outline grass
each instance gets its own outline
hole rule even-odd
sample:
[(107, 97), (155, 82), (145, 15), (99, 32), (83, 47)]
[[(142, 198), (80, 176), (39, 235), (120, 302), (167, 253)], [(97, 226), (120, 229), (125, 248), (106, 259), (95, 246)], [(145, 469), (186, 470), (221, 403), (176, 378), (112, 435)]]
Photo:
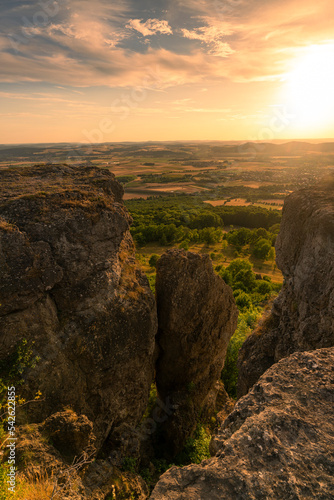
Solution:
[(237, 363), (239, 351), (243, 343), (250, 334), (261, 316), (261, 310), (246, 311), (245, 313), (239, 313), (237, 329), (231, 338), (228, 347), (223, 370), (222, 373), (222, 379), (227, 392), (232, 398), (236, 399), (237, 395), (237, 386), (238, 374)]

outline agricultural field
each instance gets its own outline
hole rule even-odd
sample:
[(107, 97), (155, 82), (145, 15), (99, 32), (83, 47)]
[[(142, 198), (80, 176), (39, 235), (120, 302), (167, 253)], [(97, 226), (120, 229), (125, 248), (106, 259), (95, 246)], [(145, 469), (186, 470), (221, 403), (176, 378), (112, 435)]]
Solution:
[(125, 189), (125, 199), (146, 198), (153, 196), (190, 195), (212, 204), (216, 202), (230, 206), (256, 204), (268, 208), (281, 209), (284, 199), (291, 191), (314, 183), (329, 171), (334, 169), (334, 143), (292, 142), (282, 144), (221, 142), (134, 143), (81, 145), (76, 144), (0, 146), (0, 167), (21, 167), (39, 163), (66, 163), (72, 165), (90, 165), (110, 169), (123, 184)]

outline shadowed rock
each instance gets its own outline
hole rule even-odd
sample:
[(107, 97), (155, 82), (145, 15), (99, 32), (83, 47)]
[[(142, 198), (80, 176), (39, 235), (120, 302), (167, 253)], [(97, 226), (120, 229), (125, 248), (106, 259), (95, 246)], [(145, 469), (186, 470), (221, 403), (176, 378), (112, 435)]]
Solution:
[(333, 377), (334, 355), (334, 347), (307, 352), (298, 352), (272, 366), (259, 380), (249, 393), (238, 401), (233, 411), (226, 419), (218, 434), (211, 442), (211, 450), (216, 456), (197, 465), (192, 465), (181, 468), (173, 467), (162, 476), (151, 495), (150, 500), (218, 500), (225, 499), (242, 500), (291, 499), (302, 500), (308, 498), (323, 500), (333, 499), (334, 483), (334, 450), (333, 446), (334, 424), (333, 404), (334, 400), (334, 381)]
[(161, 399), (174, 405), (175, 410), (162, 425), (161, 431), (167, 448), (172, 455), (179, 451), (187, 438), (194, 429), (201, 412), (202, 416), (214, 408), (217, 391), (217, 381), (220, 377), (224, 362), (228, 343), (236, 328), (238, 313), (231, 289), (214, 273), (209, 256), (189, 252), (172, 250), (164, 254), (157, 263), (156, 293), (159, 326), (158, 341), (160, 352), (156, 368), (156, 376), (157, 388)]
[(40, 422), (53, 413), (70, 406), (78, 415), (86, 415), (93, 423), (98, 449), (111, 429), (123, 422), (134, 425), (139, 421), (146, 407), (154, 370), (154, 353), (157, 322), (155, 302), (146, 278), (136, 266), (134, 258), (134, 247), (129, 231), (131, 219), (122, 203), (123, 190), (111, 172), (96, 168), (76, 168), (60, 165), (1, 170), (0, 228), (0, 362), (6, 362), (13, 354), (22, 340), (26, 338), (39, 360), (35, 367), (24, 371), (25, 382), (22, 395), (29, 399), (38, 391), (42, 392), (42, 402), (24, 407), (30, 421)]
[(274, 302), (271, 315), (245, 342), (240, 350), (238, 363), (239, 367), (238, 392), (239, 396), (245, 394), (267, 368), (284, 357), (296, 351), (302, 351), (334, 346), (334, 181), (329, 180), (317, 186), (293, 193), (285, 201), (280, 232), (276, 241), (277, 263), (284, 276), (284, 284), (281, 293)]

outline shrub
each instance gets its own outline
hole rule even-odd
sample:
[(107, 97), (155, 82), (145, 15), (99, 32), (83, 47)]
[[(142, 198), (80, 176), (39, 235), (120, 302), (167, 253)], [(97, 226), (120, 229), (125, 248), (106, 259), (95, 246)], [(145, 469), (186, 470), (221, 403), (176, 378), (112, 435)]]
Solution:
[(257, 285), (257, 292), (262, 295), (266, 296), (270, 294), (272, 290), (272, 288), (271, 284), (267, 281), (259, 281)]
[(159, 260), (160, 256), (156, 254), (155, 254), (151, 255), (151, 256), (149, 260), (149, 264), (151, 268), (152, 267), (156, 268), (157, 262)]
[(209, 432), (200, 424), (198, 424), (195, 432), (193, 437), (188, 439), (185, 446), (183, 450), (175, 460), (178, 465), (186, 465), (190, 463), (198, 464), (211, 456), (209, 451), (209, 447), (211, 436)]
[(260, 315), (260, 311), (257, 309), (252, 309), (243, 313), (239, 314), (238, 325), (236, 330), (229, 343), (226, 357), (221, 377), (226, 390), (230, 397), (235, 398), (237, 397), (237, 381), (238, 377), (237, 362), (239, 350), (246, 339), (256, 324)]
[(180, 250), (181, 249), (183, 249), (187, 251), (189, 250), (189, 241), (185, 240), (179, 245)]
[(239, 309), (239, 310), (243, 311), (243, 312), (251, 307), (252, 303), (251, 297), (246, 293), (243, 291), (239, 291), (239, 292), (235, 297), (236, 304)]

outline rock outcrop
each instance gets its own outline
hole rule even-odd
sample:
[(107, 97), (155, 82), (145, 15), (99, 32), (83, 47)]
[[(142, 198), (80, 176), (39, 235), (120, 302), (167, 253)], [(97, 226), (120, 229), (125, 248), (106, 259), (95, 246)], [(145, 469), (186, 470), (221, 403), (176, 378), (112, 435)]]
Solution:
[(228, 416), (218, 434), (211, 442), (211, 449), (216, 456), (197, 465), (180, 468), (173, 467), (162, 476), (151, 495), (150, 500), (212, 500), (231, 499), (235, 500), (296, 499), (316, 498), (318, 500), (327, 500), (333, 497), (334, 485), (334, 450), (333, 446), (334, 426), (333, 404), (334, 400), (334, 380), (333, 376), (334, 356), (334, 347), (307, 352), (297, 352), (273, 365), (259, 380), (249, 393), (238, 401), (233, 412)]
[(284, 284), (281, 293), (274, 302), (270, 317), (244, 342), (239, 354), (239, 369), (238, 392), (240, 396), (246, 393), (264, 371), (274, 363), (296, 351), (302, 351), (334, 346), (334, 181), (329, 180), (317, 186), (293, 193), (285, 201), (280, 232), (276, 241), (277, 263), (284, 276)]
[(14, 355), (24, 338), (38, 360), (34, 368), (26, 368), (24, 372), (24, 385), (19, 391), (27, 400), (32, 399), (38, 390), (42, 393), (41, 401), (26, 406), (24, 410), (29, 421), (40, 422), (54, 413), (68, 407), (92, 421), (98, 449), (112, 429), (125, 422), (136, 426), (146, 408), (150, 386), (154, 375), (154, 356), (157, 319), (155, 302), (145, 275), (136, 267), (133, 244), (129, 231), (130, 218), (122, 202), (123, 189), (109, 171), (91, 167), (73, 167), (56, 165), (2, 170), (0, 176), (2, 189), (0, 202), (0, 359), (2, 366)]
[(69, 409), (52, 415), (44, 423), (24, 425), (17, 428), (16, 458), (21, 470), (18, 479), (21, 485), (23, 479), (25, 491), (33, 498), (50, 498), (72, 500), (104, 500), (109, 498), (147, 500), (149, 493), (148, 488), (141, 476), (134, 473), (121, 471), (108, 460), (94, 458), (94, 445), (95, 437), (92, 431), (93, 425), (85, 416), (80, 416)]
[(199, 414), (203, 415), (214, 408), (218, 388), (217, 382), (220, 377), (224, 362), (228, 343), (236, 328), (238, 313), (231, 289), (214, 273), (209, 256), (178, 250), (171, 250), (164, 254), (157, 262), (156, 293), (159, 326), (157, 339), (160, 351), (156, 368), (156, 380), (158, 392), (162, 401), (168, 401), (175, 410), (163, 423), (160, 430), (166, 447), (172, 455), (180, 451), (185, 441), (197, 425)]

